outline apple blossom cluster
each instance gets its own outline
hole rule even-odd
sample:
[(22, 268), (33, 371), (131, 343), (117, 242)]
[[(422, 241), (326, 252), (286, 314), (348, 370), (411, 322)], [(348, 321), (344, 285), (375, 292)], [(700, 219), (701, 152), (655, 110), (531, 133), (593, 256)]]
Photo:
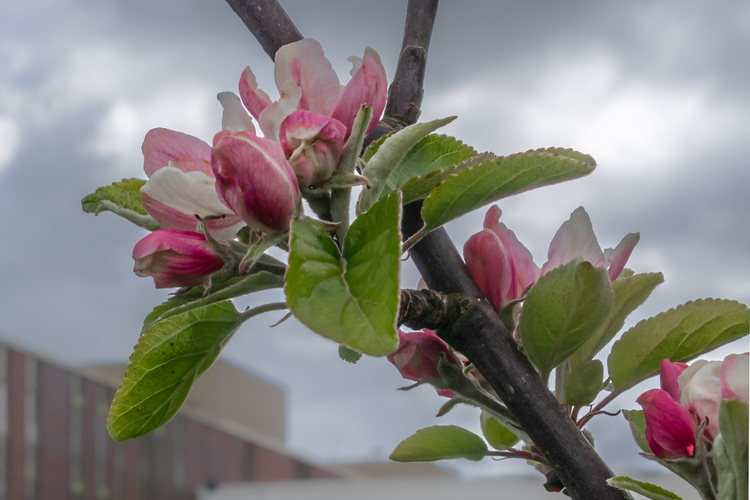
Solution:
[(748, 353), (728, 355), (722, 362), (699, 360), (690, 365), (678, 362), (673, 363), (666, 359), (661, 362), (660, 379), (661, 389), (652, 389), (642, 394), (636, 401), (643, 407), (647, 427), (645, 435), (652, 452), (660, 459), (675, 459), (695, 456), (698, 439), (705, 439), (712, 444), (719, 435), (719, 412), (721, 399), (739, 399), (748, 403), (749, 398), (748, 375), (750, 368)]
[[(243, 71), (239, 84), (239, 96), (230, 92), (220, 93), (218, 97), (224, 109), (221, 131), (216, 134), (211, 145), (184, 133), (161, 128), (149, 131), (143, 143), (144, 167), (148, 180), (141, 190), (145, 209), (162, 227), (139, 242), (134, 249), (135, 271), (142, 276), (153, 276), (156, 288), (196, 286), (222, 267), (223, 261), (212, 240), (222, 243), (232, 240), (243, 227), (267, 235), (283, 234), (289, 230), (291, 220), (299, 215), (301, 208), (301, 187), (318, 187), (327, 181), (336, 169), (358, 112), (363, 104), (373, 108), (373, 116), (367, 131), (376, 125), (385, 106), (387, 87), (386, 75), (378, 54), (371, 48), (366, 49), (363, 58), (351, 57), (353, 65), (351, 81), (343, 88), (317, 40), (307, 39), (280, 48), (275, 57), (275, 80), (280, 96), (275, 102), (257, 86), (256, 79), (249, 67)], [(196, 230), (199, 219), (205, 226), (205, 236)], [(257, 137), (253, 117), (265, 136)]]
[[(492, 206), (485, 215), (484, 229), (469, 238), (464, 247), (464, 258), (472, 276), (495, 310), (499, 312), (507, 305), (520, 298), (544, 275), (550, 271), (579, 257), (597, 267), (607, 267), (609, 279), (613, 281), (619, 276), (639, 239), (639, 233), (631, 233), (625, 236), (616, 247), (602, 250), (594, 233), (590, 218), (582, 206), (576, 209), (557, 231), (550, 244), (547, 262), (540, 268), (534, 263), (530, 252), (504, 223), (499, 222), (501, 211), (498, 206)], [(404, 378), (438, 386), (438, 394), (450, 397), (454, 393), (441, 387), (442, 380), (436, 368), (442, 356), (451, 364), (457, 359), (449, 346), (429, 330), (410, 333), (399, 332), (400, 346), (388, 358), (398, 369)], [(475, 370), (470, 373), (474, 378), (481, 377)]]
[(499, 222), (501, 211), (497, 206), (492, 206), (487, 212), (484, 222), (484, 230), (470, 237), (464, 247), (464, 257), (473, 277), (495, 309), (499, 311), (506, 305), (522, 296), (523, 292), (532, 286), (543, 276), (553, 269), (565, 264), (577, 257), (589, 262), (595, 267), (604, 267), (608, 269), (608, 277), (613, 281), (619, 276), (639, 239), (639, 233), (631, 233), (625, 236), (615, 248), (601, 249), (594, 233), (590, 218), (582, 206), (573, 212), (569, 220), (563, 223), (551, 241), (548, 253), (548, 259), (541, 269), (534, 263), (530, 252), (504, 224)]

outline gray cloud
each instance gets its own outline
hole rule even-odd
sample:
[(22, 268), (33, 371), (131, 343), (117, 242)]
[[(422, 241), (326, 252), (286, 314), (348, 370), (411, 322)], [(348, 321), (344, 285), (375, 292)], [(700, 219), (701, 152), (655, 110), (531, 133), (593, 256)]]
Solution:
[[(627, 232), (640, 231), (642, 238), (629, 265), (639, 271), (665, 270), (667, 280), (638, 314), (642, 317), (707, 294), (750, 301), (750, 207), (747, 197), (750, 69), (743, 63), (750, 7), (742, 1), (724, 2), (721, 9), (699, 2), (663, 2), (628, 4), (547, 1), (534, 3), (442, 2), (431, 45), (423, 117), (429, 118), (458, 113), (460, 118), (446, 130), (478, 148), (506, 154), (534, 147), (554, 145), (581, 148), (597, 157), (600, 167), (591, 177), (501, 201), (504, 218), (542, 263), (553, 232), (581, 203), (589, 210), (602, 245), (611, 247)], [(0, 332), (29, 349), (73, 363), (124, 362), (137, 339), (143, 316), (167, 296), (149, 281), (132, 276), (130, 252), (143, 233), (108, 213), (95, 218), (80, 211), (80, 199), (100, 185), (128, 176), (141, 176), (140, 142), (147, 129), (163, 125), (209, 139), (219, 125), (220, 109), (213, 96), (221, 90), (235, 90), (241, 69), (250, 64), (262, 85), (273, 97), (272, 64), (224, 1), (92, 1), (67, 2), (6, 3), (0, 8), (0, 146), (9, 159), (0, 169), (3, 290), (0, 294)], [(387, 361), (367, 359), (354, 366), (339, 361), (334, 344), (315, 336), (292, 320), (270, 331), (266, 326), (277, 319), (264, 315), (243, 328), (229, 346), (226, 358), (282, 385), (288, 390), (290, 446), (322, 461), (386, 456), (397, 442), (422, 426), (455, 422), (477, 431), (477, 413), (465, 408), (438, 421), (433, 417), (442, 400), (427, 386), (405, 394), (394, 390), (405, 383)], [(389, 75), (393, 76), (403, 28), (404, 2), (282, 2), (304, 35), (318, 38), (344, 81), (349, 68), (346, 58), (370, 45), (379, 50)], [(595, 424), (602, 450), (616, 448), (607, 458), (617, 468), (643, 467), (632, 447), (626, 460), (617, 445), (630, 437), (619, 418)], [(482, 212), (448, 225), (458, 247), (481, 226)], [(527, 470), (510, 464), (455, 464), (448, 465), (467, 474)], [(418, 274), (407, 264), (403, 284), (415, 287)], [(630, 394), (620, 404), (634, 407)]]

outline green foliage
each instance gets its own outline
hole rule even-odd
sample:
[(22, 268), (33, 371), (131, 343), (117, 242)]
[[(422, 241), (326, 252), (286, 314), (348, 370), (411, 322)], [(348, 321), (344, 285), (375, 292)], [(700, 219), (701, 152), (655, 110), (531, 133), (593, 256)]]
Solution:
[(614, 297), (613, 309), (608, 317), (591, 337), (571, 357), (571, 364), (573, 368), (591, 359), (611, 341), (623, 326), (628, 315), (645, 301), (658, 284), (663, 283), (663, 275), (659, 273), (648, 273), (633, 275), (631, 272), (629, 277), (622, 277), (612, 282)]
[(718, 487), (720, 500), (735, 500), (748, 499), (748, 403), (738, 399), (722, 399), (720, 404), (719, 421), (721, 434), (715, 439), (713, 449), (718, 476)]
[(195, 381), (215, 360), (224, 346), (242, 323), (250, 316), (238, 313), (229, 300), (187, 311), (151, 325), (143, 331), (133, 353), (123, 382), (115, 396), (107, 423), (111, 436), (118, 441), (141, 436), (163, 425), (178, 411)]
[(594, 360), (583, 363), (574, 368), (568, 376), (565, 391), (565, 400), (567, 404), (577, 406), (582, 406), (590, 404), (594, 400), (601, 390), (603, 381), (603, 364), (598, 360)]
[(645, 416), (643, 410), (623, 410), (623, 416), (629, 421), (631, 432), (636, 442), (643, 452), (648, 453), (652, 453), (651, 449), (645, 436), (646, 424)]
[(608, 362), (608, 370), (616, 391), (621, 392), (658, 373), (662, 359), (684, 362), (748, 334), (750, 319), (747, 306), (734, 301), (715, 299), (706, 299), (689, 302), (651, 318), (640, 322), (624, 333), (620, 339), (614, 343)]
[(362, 173), (370, 181), (370, 189), (362, 189), (357, 205), (357, 213), (361, 214), (367, 211), (376, 203), (384, 189), (386, 181), (398, 164), (419, 141), (437, 129), (453, 121), (457, 117), (453, 116), (424, 123), (419, 123), (408, 126), (389, 136), (377, 149), (367, 161), (367, 165)]
[(615, 476), (607, 480), (607, 484), (625, 490), (629, 490), (644, 496), (649, 499), (654, 500), (682, 500), (679, 496), (654, 484), (635, 480), (626, 476)]
[(574, 151), (556, 148), (549, 148), (492, 159), (469, 168), (465, 168), (443, 180), (425, 200), (422, 212), (427, 231), (437, 228), (451, 220), (497, 200), (532, 189), (587, 175), (595, 169), (595, 162), (591, 157)]
[(362, 354), (347, 347), (343, 345), (339, 345), (338, 352), (340, 358), (345, 361), (354, 364), (361, 358)]
[(461, 427), (451, 425), (449, 426), (433, 426), (418, 430), (415, 434), (402, 441), (390, 455), (390, 459), (397, 462), (425, 462), (445, 459), (464, 458), (475, 461), (481, 460), (486, 454), (488, 450), (486, 444), (480, 437)]
[(489, 153), (482, 153), (471, 157), (455, 165), (445, 167), (439, 170), (434, 170), (426, 174), (409, 179), (402, 187), (403, 195), (403, 203), (407, 204), (416, 200), (425, 198), (439, 185), (448, 177), (463, 169), (477, 165), (485, 161), (496, 158), (496, 155)]
[(234, 277), (221, 284), (214, 284), (210, 295), (203, 298), (204, 286), (195, 287), (181, 294), (172, 297), (163, 303), (155, 307), (151, 313), (144, 319), (144, 327), (148, 327), (152, 323), (196, 308), (259, 291), (283, 287), (284, 283), (283, 276), (265, 271), (261, 271), (241, 277)]
[(493, 448), (500, 450), (513, 446), (519, 441), (519, 437), (517, 436), (491, 415), (485, 411), (482, 411), (480, 418), (481, 429), (486, 440)]
[(355, 220), (345, 237), (343, 256), (329, 234), (322, 232), (303, 220), (293, 221), (290, 245), (289, 265), (285, 280), (285, 292), (290, 309), (301, 322), (319, 334), (365, 354), (383, 357), (397, 347), (396, 320), (400, 296), (399, 281), (401, 250), (400, 220), (401, 214), (401, 192), (397, 191), (379, 201), (366, 213)]
[(386, 181), (383, 194), (388, 194), (395, 190), (400, 188), (410, 179), (457, 165), (467, 159), (476, 155), (476, 151), (455, 138), (443, 135), (431, 134), (419, 141), (396, 166)]
[(110, 185), (98, 188), (95, 192), (83, 198), (81, 203), (84, 212), (97, 215), (103, 211), (110, 211), (140, 226), (153, 231), (161, 227), (143, 208), (143, 200), (139, 189), (147, 182), (144, 180), (132, 178), (116, 182)]
[(518, 332), (527, 355), (541, 371), (543, 378), (547, 379), (551, 370), (564, 361), (592, 335), (610, 313), (613, 302), (613, 291), (605, 268), (596, 268), (589, 263), (578, 258), (565, 265), (552, 270), (540, 279), (527, 295), (518, 325)]

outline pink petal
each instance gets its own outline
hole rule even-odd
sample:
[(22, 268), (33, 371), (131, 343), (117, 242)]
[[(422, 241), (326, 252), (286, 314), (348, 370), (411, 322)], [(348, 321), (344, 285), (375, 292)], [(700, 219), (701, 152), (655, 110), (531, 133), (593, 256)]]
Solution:
[(538, 280), (540, 271), (534, 262), (531, 253), (517, 238), (514, 232), (506, 227), (505, 224), (498, 222), (502, 213), (498, 207), (493, 205), (485, 216), (484, 227), (492, 231), (500, 238), (504, 246), (512, 266), (513, 275), (511, 284), (510, 297), (512, 299), (518, 298), (522, 291), (533, 284)]
[(208, 245), (204, 236), (196, 232), (171, 230), (156, 230), (138, 242), (133, 251), (133, 257), (135, 261), (134, 270), (139, 276), (153, 276), (156, 288), (163, 288), (193, 286), (201, 284), (206, 277), (222, 268), (224, 264), (222, 260)]
[(271, 104), (271, 100), (267, 94), (258, 88), (255, 76), (248, 65), (242, 74), (239, 83), (239, 90), (241, 99), (243, 104), (256, 120), (258, 119), (260, 114), (267, 106)]
[(681, 373), (689, 367), (686, 363), (678, 362), (672, 363), (667, 358), (661, 361), (660, 370), (660, 379), (661, 389), (669, 393), (675, 401), (679, 402), (681, 393), (678, 378)]
[(347, 139), (355, 118), (361, 106), (365, 105), (373, 107), (373, 116), (367, 130), (368, 132), (377, 125), (384, 108), (387, 96), (387, 79), (383, 65), (377, 52), (367, 46), (362, 63), (362, 65), (346, 86), (331, 116), (342, 122), (347, 128)]
[(280, 87), (281, 96), (279, 100), (266, 107), (259, 115), (258, 119), (259, 125), (266, 139), (278, 141), (280, 126), (284, 119), (296, 110), (300, 104), (300, 100), (302, 96), (302, 92), (299, 86), (293, 81), (288, 81), (284, 87)]
[[(161, 168), (168, 165), (170, 161), (179, 159), (202, 160), (210, 162), (210, 146), (200, 139), (183, 133), (162, 128), (157, 128), (151, 130), (147, 133), (142, 146), (144, 157), (144, 171), (148, 177)], [(200, 166), (201, 162), (191, 162), (191, 165)], [(208, 173), (210, 166), (206, 172), (203, 168), (194, 168)]]
[(280, 132), (280, 141), (285, 153), (299, 180), (306, 185), (317, 185), (329, 178), (337, 166), (344, 148), (345, 127), (335, 119), (303, 110), (298, 110), (287, 117), (281, 125)]
[(747, 402), (750, 394), (749, 382), (750, 374), (750, 366), (748, 353), (742, 354), (732, 354), (727, 356), (722, 363), (721, 384), (722, 397), (728, 399), (740, 399)]
[(492, 231), (486, 229), (468, 238), (463, 250), (466, 264), (475, 280), (495, 310), (499, 311), (507, 301), (510, 294), (512, 283), (512, 269), (504, 245), (498, 236)]
[(218, 99), (223, 106), (222, 129), (227, 129), (245, 131), (255, 135), (255, 128), (251, 118), (236, 95), (230, 92), (222, 92), (217, 95)]
[(689, 411), (678, 403), (665, 391), (658, 389), (653, 389), (642, 394), (636, 401), (643, 407), (646, 423), (646, 438), (653, 453), (660, 458), (676, 458), (693, 456), (695, 451), (695, 436), (698, 427)]
[(302, 95), (299, 103), (300, 109), (304, 109), (330, 117), (341, 94), (339, 80), (329, 61), (325, 58), (322, 48), (315, 39), (305, 39), (279, 48), (275, 56), (275, 81), (280, 91), (287, 89), (288, 81), (292, 81), (301, 88)]
[(640, 233), (630, 233), (624, 237), (614, 250), (610, 252), (605, 250), (605, 254), (610, 263), (608, 273), (611, 281), (614, 281), (620, 274), (624, 268), (635, 246), (638, 242), (640, 238)]
[(571, 215), (570, 219), (562, 224), (552, 240), (548, 253), (548, 261), (542, 266), (541, 276), (555, 268), (566, 264), (579, 256), (596, 267), (604, 267), (608, 264), (594, 233), (590, 218), (583, 207), (578, 207)]
[(212, 167), (217, 179), (216, 190), (223, 202), (238, 214), (252, 228), (260, 231), (277, 233), (286, 231), (289, 227), (291, 219), (296, 212), (300, 197), (299, 187), (293, 170), (284, 156), (281, 146), (276, 142), (239, 132), (223, 133), (212, 150)]

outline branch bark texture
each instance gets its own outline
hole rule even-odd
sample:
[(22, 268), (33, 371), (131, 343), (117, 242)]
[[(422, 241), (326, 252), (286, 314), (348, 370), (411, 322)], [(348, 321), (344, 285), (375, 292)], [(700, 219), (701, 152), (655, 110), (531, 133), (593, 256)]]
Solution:
[[(459, 293), (469, 298), (458, 320), (449, 327), (440, 329), (437, 333), (454, 348), (461, 352), (477, 367), (509, 409), (513, 412), (564, 484), (569, 495), (578, 499), (604, 500), (629, 498), (625, 492), (608, 486), (605, 480), (613, 475), (551, 393), (482, 294), (445, 230), (441, 228), (430, 233), (412, 248), (412, 257), (430, 289), (445, 293)], [(379, 125), (367, 136), (366, 145), (395, 129), (417, 122), (420, 112), (428, 48), (438, 4), (438, 0), (409, 0), (402, 48), (395, 77), (390, 89), (385, 114)], [(302, 36), (275, 0), (227, 0), (272, 58), (281, 45), (299, 40)], [(422, 227), (421, 202), (415, 202), (404, 207), (403, 226), (404, 237), (408, 238)]]

